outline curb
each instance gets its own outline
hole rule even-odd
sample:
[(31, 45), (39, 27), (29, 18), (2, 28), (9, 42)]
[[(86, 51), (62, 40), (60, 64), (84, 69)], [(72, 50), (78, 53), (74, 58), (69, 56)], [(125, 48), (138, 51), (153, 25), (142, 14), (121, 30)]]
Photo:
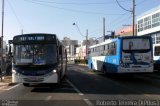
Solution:
[(0, 86), (12, 86), (18, 84), (16, 83), (0, 83)]
[(86, 64), (76, 64), (78, 65), (85, 66), (89, 66)]
[(0, 86), (8, 86), (10, 84), (8, 83), (0, 83)]
[(12, 86), (17, 84), (18, 83), (13, 83), (12, 80), (11, 76), (3, 76), (2, 79), (2, 81), (0, 81), (0, 86)]

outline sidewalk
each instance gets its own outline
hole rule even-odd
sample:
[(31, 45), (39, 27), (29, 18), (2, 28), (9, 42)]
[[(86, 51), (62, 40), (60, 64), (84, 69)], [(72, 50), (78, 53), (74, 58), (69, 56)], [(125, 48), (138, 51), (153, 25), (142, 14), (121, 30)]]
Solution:
[(80, 63), (75, 64), (74, 62), (68, 62), (67, 64), (75, 65), (88, 66), (88, 64), (78, 64)]
[(12, 76), (3, 76), (2, 81), (0, 79), (0, 86), (10, 86), (14, 85), (12, 82)]

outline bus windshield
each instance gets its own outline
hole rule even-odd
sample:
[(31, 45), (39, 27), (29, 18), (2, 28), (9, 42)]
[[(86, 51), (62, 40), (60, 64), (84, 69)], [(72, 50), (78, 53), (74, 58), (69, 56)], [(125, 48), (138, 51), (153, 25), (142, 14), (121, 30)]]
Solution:
[(122, 48), (124, 52), (130, 52), (134, 51), (139, 52), (146, 52), (151, 49), (150, 42), (150, 40), (146, 38), (136, 38), (132, 39), (123, 39), (123, 46), (122, 44), (123, 48)]
[(14, 61), (16, 65), (32, 64), (35, 65), (44, 65), (53, 64), (57, 62), (57, 52), (56, 45), (54, 44), (44, 44), (46, 45), (38, 44), (32, 45), (34, 44), (30, 45), (15, 45), (15, 52), (14, 52), (15, 54)]

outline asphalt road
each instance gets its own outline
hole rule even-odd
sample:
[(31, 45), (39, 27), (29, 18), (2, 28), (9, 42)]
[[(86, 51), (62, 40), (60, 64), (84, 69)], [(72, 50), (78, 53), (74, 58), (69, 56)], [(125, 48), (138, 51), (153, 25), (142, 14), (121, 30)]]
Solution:
[(92, 102), (92, 104), (97, 105), (98, 105), (97, 102), (104, 103), (110, 103), (113, 99), (117, 104), (115, 105), (119, 105), (118, 104), (123, 106), (123, 103), (126, 103), (126, 106), (130, 106), (132, 104), (128, 104), (134, 101), (135, 105), (138, 103), (138, 105), (143, 106), (153, 106), (160, 105), (159, 101), (160, 99), (160, 74), (158, 73), (151, 74), (127, 75), (105, 75), (101, 74), (103, 73), (90, 71), (84, 66), (70, 65), (67, 74), (67, 79), (68, 79), (84, 94), (83, 96), (88, 100)]
[(21, 84), (18, 84), (9, 88), (3, 89), (0, 90), (0, 98), (1, 102), (0, 105), (5, 106), (10, 106), (6, 104), (8, 104), (16, 106), (51, 106), (86, 106), (90, 105), (105, 106), (114, 106), (118, 105), (123, 106), (156, 106), (160, 105), (160, 78), (159, 73), (142, 75), (143, 74), (137, 75), (104, 75), (99, 72), (94, 72), (90, 70), (85, 66), (72, 65), (68, 65), (68, 70), (66, 73), (65, 79), (62, 82), (61, 86), (59, 87), (54, 86), (52, 87), (47, 86), (25, 87)]

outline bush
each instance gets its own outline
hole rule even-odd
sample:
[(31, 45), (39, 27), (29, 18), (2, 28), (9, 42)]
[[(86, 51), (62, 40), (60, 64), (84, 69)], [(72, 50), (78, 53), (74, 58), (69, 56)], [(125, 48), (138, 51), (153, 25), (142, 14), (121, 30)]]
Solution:
[(76, 59), (74, 60), (75, 64), (88, 64), (88, 60), (86, 59)]

